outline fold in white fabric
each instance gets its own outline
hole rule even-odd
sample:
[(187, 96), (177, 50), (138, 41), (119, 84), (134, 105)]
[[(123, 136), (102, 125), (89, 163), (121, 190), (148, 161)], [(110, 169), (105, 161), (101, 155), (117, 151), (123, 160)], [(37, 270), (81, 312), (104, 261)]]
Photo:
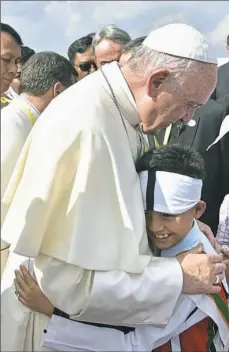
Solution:
[[(154, 192), (154, 211), (166, 213), (171, 214), (180, 214), (185, 212), (189, 210), (199, 202), (201, 198), (202, 180), (197, 179), (179, 174), (161, 171), (156, 171), (156, 178)], [(146, 196), (147, 192), (148, 176), (148, 171), (144, 171), (139, 174), (142, 194), (144, 207), (147, 211)]]

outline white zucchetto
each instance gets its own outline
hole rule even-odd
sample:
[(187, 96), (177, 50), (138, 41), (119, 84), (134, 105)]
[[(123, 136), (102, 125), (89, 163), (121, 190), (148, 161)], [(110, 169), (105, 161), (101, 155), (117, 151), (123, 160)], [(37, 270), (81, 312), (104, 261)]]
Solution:
[(172, 23), (174, 24), (169, 24), (152, 31), (147, 37), (142, 44), (156, 51), (174, 56), (190, 59), (207, 63), (217, 64), (217, 58), (210, 58), (209, 53), (209, 44), (207, 40), (204, 35), (191, 26), (186, 24), (178, 23)]

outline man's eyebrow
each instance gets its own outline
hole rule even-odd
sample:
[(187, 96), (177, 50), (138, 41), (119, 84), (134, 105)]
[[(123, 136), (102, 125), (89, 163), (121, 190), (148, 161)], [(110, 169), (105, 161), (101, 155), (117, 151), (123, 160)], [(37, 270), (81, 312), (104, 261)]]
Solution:
[(204, 104), (195, 101), (187, 100), (186, 99), (186, 104), (188, 104), (197, 106), (201, 106)]

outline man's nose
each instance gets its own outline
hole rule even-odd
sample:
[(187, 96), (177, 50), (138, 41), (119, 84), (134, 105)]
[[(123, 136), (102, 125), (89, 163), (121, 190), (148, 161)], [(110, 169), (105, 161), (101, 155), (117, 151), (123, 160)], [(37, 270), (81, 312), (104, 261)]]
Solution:
[(97, 70), (95, 66), (93, 65), (91, 65), (90, 72), (91, 73), (95, 72)]
[(8, 71), (9, 73), (15, 76), (18, 70), (18, 67), (15, 61), (11, 60), (10, 64), (9, 62)]
[(186, 113), (184, 117), (182, 119), (185, 123), (186, 124), (191, 120), (195, 112), (195, 110), (193, 110), (191, 111)]

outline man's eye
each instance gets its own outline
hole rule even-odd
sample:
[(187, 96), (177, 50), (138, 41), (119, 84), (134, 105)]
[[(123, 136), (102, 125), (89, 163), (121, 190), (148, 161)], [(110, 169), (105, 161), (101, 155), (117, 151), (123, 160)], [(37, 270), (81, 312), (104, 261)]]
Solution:
[(3, 57), (2, 56), (2, 60), (6, 62), (10, 62), (11, 58)]
[(15, 61), (15, 62), (17, 65), (21, 63), (21, 58), (17, 58)]
[(186, 106), (185, 104), (185, 107), (186, 111), (190, 111), (195, 109), (197, 108), (192, 105), (187, 104)]
[(175, 216), (175, 215), (163, 213), (162, 216), (168, 218), (174, 218)]
[(185, 104), (185, 110), (188, 111), (193, 111), (201, 107), (201, 105), (195, 104)]

